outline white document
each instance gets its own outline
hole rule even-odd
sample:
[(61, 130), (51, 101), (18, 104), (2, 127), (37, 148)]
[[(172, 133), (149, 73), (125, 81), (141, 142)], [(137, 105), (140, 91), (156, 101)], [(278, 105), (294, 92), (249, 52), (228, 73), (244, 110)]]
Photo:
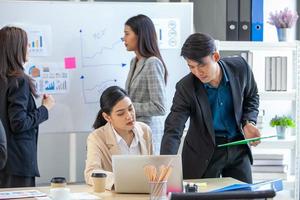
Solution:
[(8, 191), (0, 192), (0, 199), (17, 199), (21, 198), (24, 199), (22, 198), (37, 197), (46, 196), (46, 194), (41, 192), (37, 190), (19, 190), (17, 191)]
[[(82, 192), (80, 193), (71, 193), (70, 196), (71, 196), (70, 200), (100, 200), (101, 198), (91, 194), (87, 192)], [(36, 197), (37, 200), (53, 200), (50, 197), (46, 196), (44, 197)]]
[(97, 200), (101, 199), (100, 197), (93, 195), (87, 192), (83, 192), (79, 193), (71, 193), (71, 200)]

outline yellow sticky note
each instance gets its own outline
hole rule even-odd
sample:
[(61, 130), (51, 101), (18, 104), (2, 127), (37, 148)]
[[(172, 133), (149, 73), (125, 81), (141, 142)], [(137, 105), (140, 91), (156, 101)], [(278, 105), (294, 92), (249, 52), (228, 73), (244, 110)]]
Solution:
[(206, 187), (207, 187), (207, 182), (200, 182), (202, 183), (197, 183), (198, 188), (199, 187), (203, 187), (201, 188)]

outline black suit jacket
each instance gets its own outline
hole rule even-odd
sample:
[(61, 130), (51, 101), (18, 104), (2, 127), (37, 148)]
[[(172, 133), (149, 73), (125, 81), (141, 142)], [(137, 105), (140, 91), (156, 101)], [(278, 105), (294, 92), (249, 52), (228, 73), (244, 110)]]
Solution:
[[(201, 178), (207, 167), (214, 152), (215, 145), (215, 136), (211, 111), (208, 99), (203, 83), (191, 73), (177, 83), (176, 88), (176, 92), (173, 99), (173, 104), (170, 112), (165, 122), (165, 128), (161, 146), (161, 154), (177, 154), (178, 149), (185, 125), (188, 118), (190, 118), (190, 122), (187, 134), (185, 138), (182, 154), (183, 172), (184, 179), (197, 178)], [(219, 61), (224, 67), (229, 79), (232, 93), (236, 123), (241, 130), (241, 122), (244, 120), (250, 120), (256, 122), (258, 113), (259, 99), (257, 87), (251, 70), (245, 60), (240, 57), (229, 57), (224, 58)], [(248, 146), (248, 153), (252, 163), (252, 158), (250, 149)]]
[(0, 121), (0, 170), (5, 166), (7, 158), (7, 149), (6, 134), (3, 126), (1, 120)]
[(0, 173), (5, 173), (11, 175), (26, 176), (30, 177), (39, 176), (39, 173), (37, 163), (37, 151), (38, 129), (39, 124), (48, 119), (48, 110), (43, 106), (36, 108), (35, 101), (30, 91), (29, 80), (25, 75), (17, 78), (15, 77), (9, 77), (7, 83), (0, 81), (0, 90), (1, 94), (0, 101), (0, 118), (2, 121), (6, 132), (7, 140), (7, 150), (8, 154), (6, 166), (4, 168)]

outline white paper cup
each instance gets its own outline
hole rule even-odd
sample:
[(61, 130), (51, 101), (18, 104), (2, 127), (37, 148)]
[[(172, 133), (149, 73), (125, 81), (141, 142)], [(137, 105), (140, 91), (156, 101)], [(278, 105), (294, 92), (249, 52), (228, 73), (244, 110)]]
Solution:
[(65, 188), (62, 187), (58, 188), (51, 188), (50, 191), (50, 196), (52, 199), (53, 200), (68, 200), (72, 199), (70, 197), (70, 190), (69, 188)]

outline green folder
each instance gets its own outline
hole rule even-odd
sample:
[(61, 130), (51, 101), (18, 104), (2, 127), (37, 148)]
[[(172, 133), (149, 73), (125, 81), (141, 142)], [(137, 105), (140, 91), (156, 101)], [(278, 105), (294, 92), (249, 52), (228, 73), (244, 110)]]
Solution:
[(276, 137), (278, 136), (274, 135), (272, 136), (258, 137), (247, 139), (236, 141), (227, 143), (220, 145), (216, 146), (219, 147), (232, 146), (246, 144), (250, 142), (257, 141), (263, 139), (271, 138)]

